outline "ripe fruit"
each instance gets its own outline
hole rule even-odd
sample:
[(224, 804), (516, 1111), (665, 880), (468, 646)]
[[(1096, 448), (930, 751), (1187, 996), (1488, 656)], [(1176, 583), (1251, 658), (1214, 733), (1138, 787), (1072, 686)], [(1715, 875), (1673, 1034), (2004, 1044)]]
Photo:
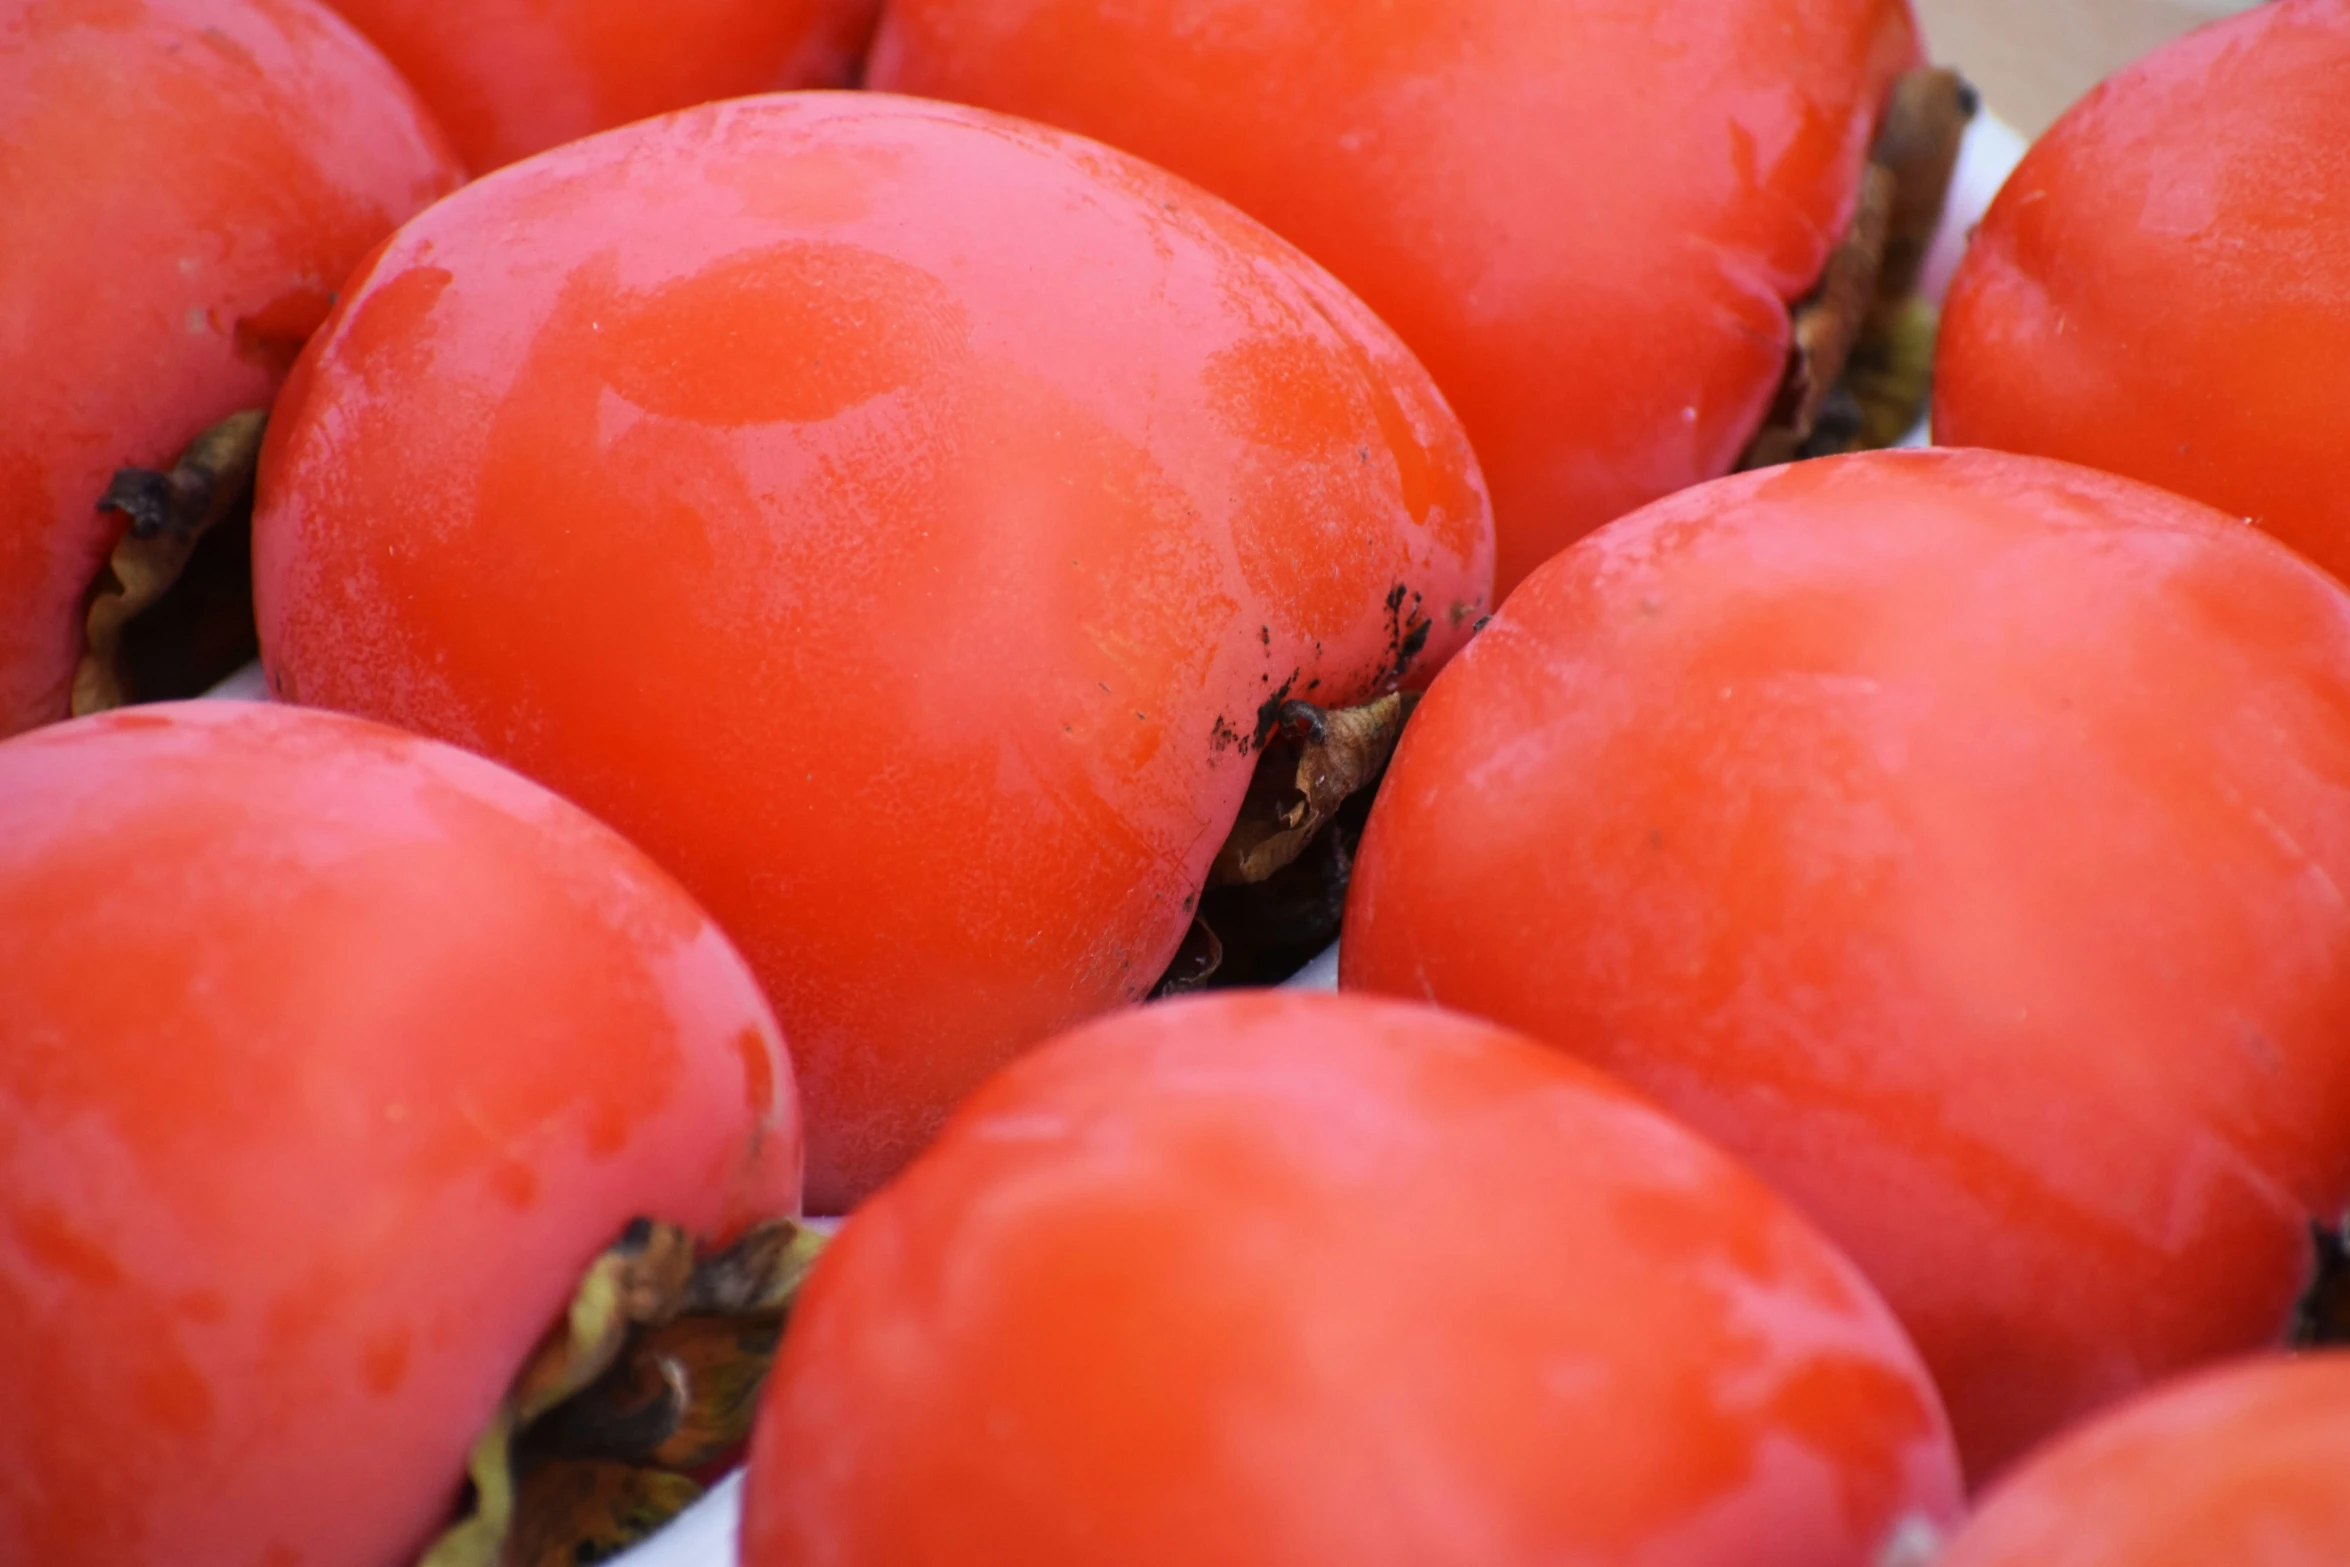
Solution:
[(66, 717), (93, 583), (126, 525), (123, 515), (96, 509), (111, 475), (124, 464), (165, 468), (198, 433), (236, 411), (263, 405), (351, 267), (399, 222), (458, 183), (462, 175), (413, 95), (374, 51), (312, 0), (0, 0), (0, 350), (9, 416), (0, 422), (0, 736)]
[(2343, 1463), (2350, 1454), (2350, 1354), (2246, 1362), (2153, 1392), (2065, 1436), (2013, 1473), (1936, 1562), (1936, 1567), (2332, 1567), (2350, 1558), (2350, 1489), (2342, 1484)]
[(808, 94), (720, 104), (590, 139), (464, 191), (407, 227), (365, 273), (279, 405), (254, 525), (264, 659), (283, 697), (378, 716), (492, 754), (598, 812), (679, 876), (747, 950), (792, 1038), (810, 1115), (812, 1202), (837, 1212), (925, 1142), (945, 1108), (1015, 1050), (1147, 991), (1174, 952), (1282, 698), (1343, 705), (1432, 669), (1468, 636), (1490, 582), (1491, 523), (1469, 445), (1420, 369), (1365, 311), (1287, 245), (1203, 194), (1108, 148), (976, 111), (874, 95)]
[(1679, 1567), (1872, 1567), (1889, 1538), (1956, 1511), (1957, 1466), (1931, 1384), (1890, 1316), (1848, 1264), (1763, 1184), (1601, 1076), (1491, 1026), (1423, 1009), (1299, 994), (1237, 993), (1154, 1006), (1090, 1026), (1009, 1067), (959, 1110), (932, 1149), (849, 1219), (803, 1293), (760, 1417), (746, 1489), (743, 1564), (1193, 1564), (1669, 1562)]
[(2281, 1339), (2312, 1266), (2309, 1223), (2339, 1217), (2350, 1194), (2350, 844), (2350, 596), (2269, 539), (2162, 491), (2059, 464), (1975, 451), (1829, 459), (1695, 489), (1608, 528), (1532, 577), (1422, 702), (1371, 814), (1348, 905), (1342, 985), (1436, 1000), (1525, 1030), (1622, 1074), (1796, 1198), (1875, 1280), (1933, 1367), (1978, 1480), (2040, 1436), (2167, 1371)]
[(870, 33), (879, 0), (667, 0), (658, 6), (631, 0), (327, 0), (383, 50), (430, 104), (470, 168), (477, 174), (591, 133), (694, 104), (772, 89), (841, 86), (850, 80)]
[(2279, 0), (2207, 27), (2121, 72), (2077, 105), (2033, 147), (1988, 213), (1954, 282), (1936, 375), (1935, 424), (1938, 440), (2056, 456), (2161, 485), (2251, 520), (2340, 577), (2350, 578), (2350, 455), (2345, 454), (2341, 414), (2350, 392), (2350, 172), (2350, 9), (2335, 0)]
[(0, 1289), (0, 1560), (54, 1567), (300, 1562), (326, 1567), (411, 1561), (454, 1503), (470, 1446), (589, 1260), (640, 1213), (715, 1235), (796, 1208), (800, 1143), (788, 1059), (752, 978), (715, 927), (668, 878), (606, 829), (516, 776), (452, 749), (337, 716), (227, 702), (140, 708), (48, 728), (0, 745)]
[(1603, 5), (1532, 0), (1134, 0), (1037, 0), (983, 7), (958, 0), (888, 0), (867, 75), (874, 87), (970, 102), (1081, 131), (1146, 157), (1223, 195), (1322, 261), (1402, 335), (1461, 414), (1491, 483), (1500, 534), (1497, 594), (1575, 538), (1639, 504), (1729, 470), (1756, 434), (1790, 365), (1789, 303), (1811, 290), (1855, 213), (1873, 130), (1896, 77), (1919, 59), (1914, 26), (1902, 0), (1651, 0)]

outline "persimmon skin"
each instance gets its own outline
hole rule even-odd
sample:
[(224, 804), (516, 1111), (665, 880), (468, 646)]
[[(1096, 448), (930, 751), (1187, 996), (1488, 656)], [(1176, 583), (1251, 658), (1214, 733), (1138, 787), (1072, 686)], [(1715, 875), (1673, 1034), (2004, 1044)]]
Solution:
[(1158, 170), (1079, 138), (968, 109), (868, 94), (798, 94), (720, 104), (578, 142), (484, 181), (410, 224), (359, 281), (277, 409), (254, 527), (263, 658), (283, 697), (376, 716), (490, 753), (596, 811), (677, 874), (746, 949), (793, 1040), (811, 1129), (811, 1203), (838, 1212), (904, 1162), (951, 1103), (1015, 1050), (1147, 992), (1176, 950), (1280, 698), (1341, 705), (1430, 670), (1466, 639), (1488, 599), (1492, 523), (1467, 439), (1409, 353), (1322, 272), (1258, 225)]
[(848, 86), (861, 59), (880, 0), (596, 0), (327, 0), (377, 45), (423, 94), (471, 170), (479, 175), (545, 149), (629, 122), (705, 102), (771, 90)]
[(1888, 1312), (1846, 1261), (1764, 1185), (1611, 1081), (1505, 1030), (1427, 1009), (1317, 995), (1237, 992), (1157, 1005), (1090, 1025), (1008, 1067), (964, 1105), (932, 1148), (849, 1219), (807, 1286), (761, 1410), (745, 1492), (743, 1567), (1224, 1563), (1228, 1567), (1599, 1561), (1672, 1567), (1870, 1567), (1905, 1520), (1949, 1521), (1958, 1507), (1957, 1463), (1931, 1383)]
[(187, 441), (232, 412), (266, 405), (303, 340), (324, 318), (346, 273), (401, 221), (461, 182), (461, 171), (419, 101), (373, 49), (312, 0), (0, 0), (0, 202), (8, 237), (0, 247), (0, 688), (0, 736), (66, 717), (91, 583), (126, 523), (96, 505), (119, 466), (169, 467)]
[(2332, 0), (2278, 0), (2204, 27), (2114, 76), (2072, 108), (2035, 144), (1985, 216), (1952, 283), (1935, 370), (1934, 426), (1938, 440), (2058, 457), (2157, 484), (2249, 520), (2350, 581), (2350, 456), (2345, 455), (2340, 414), (2350, 393), (2350, 173), (2350, 11)]
[(1975, 1480), (2058, 1427), (2173, 1370), (2283, 1340), (2313, 1265), (2308, 1226), (2339, 1218), (2350, 1189), (2350, 789), (2350, 594), (2270, 539), (2166, 491), (2040, 459), (1965, 451), (1868, 454), (1724, 480), (1644, 510), (1566, 552), (1525, 584), (1421, 703), (1370, 817), (1349, 897), (1340, 984), (1451, 1005), (1516, 1027), (1621, 1074), (1788, 1192), (1872, 1276), (1933, 1366)]
[(1729, 471), (1756, 431), (1787, 369), (1787, 304), (1810, 290), (1851, 218), (1872, 132), (1894, 79), (1921, 59), (1905, 0), (1649, 0), (1633, 6), (1526, 0), (1033, 0), (991, 7), (960, 0), (888, 0), (867, 72), (869, 86), (977, 104), (1071, 128), (1144, 156), (1222, 195), (1311, 253), (1394, 327), (1428, 367), (1467, 426), (1492, 489), (1499, 534), (1496, 597), (1573, 539), (1643, 503)]
[(177, 1567), (188, 1562), (371, 1564), (411, 1561), (451, 1513), (471, 1447), (540, 1334), (559, 1319), (586, 1264), (640, 1214), (713, 1236), (797, 1209), (800, 1149), (789, 1058), (752, 977), (709, 918), (643, 856), (560, 799), (476, 757), (367, 723), (266, 704), (161, 704), (48, 727), (0, 747), (0, 1284), (0, 1560), (56, 1567)]
[(2329, 1567), (2350, 1559), (2350, 1490), (2342, 1484), (2343, 1463), (2350, 1454), (2350, 1355), (2329, 1352), (2301, 1357), (2265, 1359), (2213, 1370), (2148, 1393), (2060, 1437), (2012, 1472), (1936, 1561), (1936, 1567)]

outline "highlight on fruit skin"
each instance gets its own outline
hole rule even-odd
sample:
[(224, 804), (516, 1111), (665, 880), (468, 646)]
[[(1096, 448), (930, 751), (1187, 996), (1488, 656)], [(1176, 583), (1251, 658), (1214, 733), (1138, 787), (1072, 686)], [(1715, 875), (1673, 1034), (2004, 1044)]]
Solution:
[(348, 718), (265, 703), (152, 705), (50, 726), (0, 746), (0, 1334), (0, 1560), (54, 1567), (178, 1567), (193, 1562), (409, 1563), (452, 1518), (472, 1449), (542, 1334), (561, 1322), (582, 1270), (641, 1216), (716, 1244), (798, 1209), (801, 1146), (789, 1058), (755, 981), (725, 938), (673, 881), (607, 829), (528, 781), (455, 749)]
[(1984, 217), (1953, 283), (1935, 381), (1936, 439), (2062, 458), (2157, 484), (2252, 521), (2342, 579), (2350, 580), (2350, 470), (2341, 415), (2350, 398), (2350, 134), (2350, 11), (2335, 0), (2277, 0), (2210, 24), (2116, 74), (2070, 109), (2035, 144)]
[(385, 53), (430, 104), (473, 174), (483, 174), (540, 151), (633, 121), (719, 99), (775, 90), (853, 86), (881, 0), (492, 0), (326, 0)]
[(1291, 701), (1339, 710), (1427, 680), (1490, 606), (1492, 519), (1468, 439), (1408, 350), (1320, 269), (1258, 224), (1160, 170), (1079, 137), (967, 108), (868, 93), (774, 95), (687, 111), (557, 149), (477, 183), (407, 225), (360, 277), (276, 408), (254, 525), (263, 660), (282, 698), (370, 715), (489, 753), (597, 812), (676, 874), (745, 948), (792, 1039), (809, 1114), (811, 1204), (838, 1213), (904, 1163), (962, 1094), (1020, 1048), (1151, 991), (1183, 940), (1211, 866)]
[[(418, 99), (373, 49), (313, 0), (8, 0), (0, 9), (0, 368), (9, 416), (0, 422), (0, 736), (69, 716), (86, 650), (86, 618), (129, 517), (100, 506), (118, 469), (166, 470), (220, 420), (264, 405), (352, 267), (400, 222), (460, 183), (463, 174)], [(195, 630), (231, 643), (182, 675), (162, 658), (161, 695), (193, 695), (252, 655), (249, 611), (232, 579), (219, 615)], [(241, 541), (224, 537), (228, 576), (241, 571)]]
[(1757, 1169), (1804, 1208), (1877, 1284), (1932, 1366), (1976, 1482), (2062, 1426), (2173, 1371), (2285, 1341), (2318, 1263), (2309, 1235), (2350, 1208), (2350, 795), (2350, 593), (2275, 541), (2195, 502), (2083, 468), (2002, 453), (1934, 450), (1825, 459), (1700, 486), (1603, 529), (1531, 577), (1421, 700), (1370, 814), (1347, 906), (1341, 986), (1426, 1000), (1493, 1018), (1616, 1072)]
[(1935, 1392), (1913, 1348), (1856, 1270), (1765, 1185), (1608, 1078), (1489, 1024), (1416, 1006), (1258, 991), (1166, 1002), (1089, 1025), (1013, 1063), (963, 1104), (931, 1148), (848, 1219), (808, 1280), (761, 1411), (744, 1495), (743, 1567), (965, 1564), (1294, 1567), (1638, 1561), (1689, 1567), (1874, 1567), (1958, 1513), (1958, 1465)]
[[(1872, 144), (1893, 115), (1896, 83), (1925, 62), (1904, 0), (1658, 0), (1590, 5), (1547, 0), (1120, 0), (1027, 0), (1017, 5), (888, 0), (867, 71), (870, 86), (971, 103), (1071, 128), (1151, 159), (1232, 201), (1322, 262), (1401, 334), (1463, 417), (1492, 488), (1499, 533), (1497, 596), (1574, 539), (1637, 506), (1740, 465), (1768, 426), (1802, 422), (1764, 461), (1859, 438), (1857, 428), (1807, 449), (1861, 323), (1874, 309), (1880, 264), (1894, 284), (1870, 355), (1880, 388), (1920, 324), (1904, 303), (1939, 208), (1966, 111), (1954, 81), (1913, 103), (1939, 130), (1887, 155), (1905, 174), (1871, 168)], [(1836, 419), (1864, 422), (1858, 405), (1838, 404)]]
[(2336, 1353), (2246, 1361), (2157, 1388), (2056, 1438), (1997, 1486), (1934, 1564), (1944, 1567), (2327, 1567), (2350, 1559), (2350, 1489), (2342, 1485), (2344, 1459), (2350, 1455), (2350, 1354)]

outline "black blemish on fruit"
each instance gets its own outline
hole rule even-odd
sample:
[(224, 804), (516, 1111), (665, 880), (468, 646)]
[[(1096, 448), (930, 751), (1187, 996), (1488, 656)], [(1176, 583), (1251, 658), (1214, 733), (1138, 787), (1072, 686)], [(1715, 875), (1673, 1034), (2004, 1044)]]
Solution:
[(1385, 600), (1389, 621), (1387, 658), (1377, 689), (1392, 690), (1399, 686), (1411, 663), (1424, 649), (1433, 623), (1422, 613), (1422, 595), (1399, 581), (1391, 589)]
[(1293, 668), (1289, 675), (1258, 709), (1256, 727), (1252, 743), (1260, 749), (1280, 722), (1281, 711), (1302, 670)]
[(1214, 721), (1211, 731), (1211, 749), (1215, 751), (1240, 750), (1245, 752), (1249, 745), (1248, 738), (1237, 729), (1226, 716), (1219, 714)]

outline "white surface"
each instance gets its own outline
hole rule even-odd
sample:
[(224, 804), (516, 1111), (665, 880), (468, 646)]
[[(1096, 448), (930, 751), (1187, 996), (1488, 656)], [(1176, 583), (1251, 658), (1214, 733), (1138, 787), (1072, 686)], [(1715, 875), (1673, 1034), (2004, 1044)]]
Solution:
[(267, 701), (271, 699), (261, 664), (256, 661), (243, 667), (206, 692), (201, 699), (215, 700)]
[(1962, 142), (1960, 155), (1935, 241), (1930, 248), (1920, 280), (1921, 291), (1938, 304), (1944, 296), (1970, 235), (2028, 146), (2023, 136), (1987, 109), (1976, 115)]
[(1328, 992), (1336, 992), (1339, 950), (1339, 943), (1335, 941), (1290, 979), (1283, 982), (1280, 988)]
[(731, 1567), (736, 1561), (743, 1475), (738, 1470), (714, 1486), (706, 1495), (651, 1539), (611, 1560), (612, 1567)]

